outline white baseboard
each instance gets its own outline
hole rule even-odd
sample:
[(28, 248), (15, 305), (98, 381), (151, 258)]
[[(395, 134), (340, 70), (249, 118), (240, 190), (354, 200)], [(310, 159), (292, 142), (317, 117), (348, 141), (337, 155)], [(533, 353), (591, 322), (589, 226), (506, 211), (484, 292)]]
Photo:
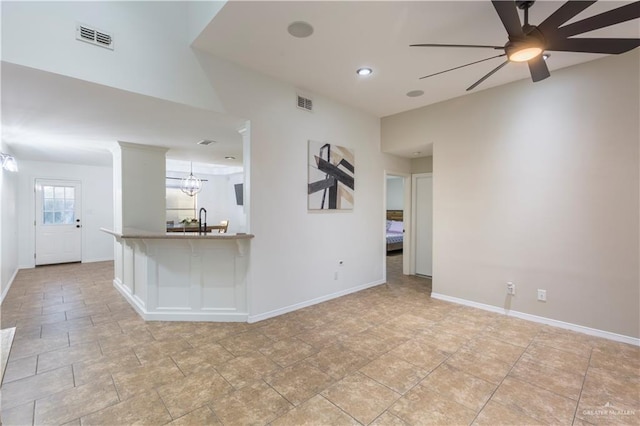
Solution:
[(104, 258), (98, 258), (84, 259), (83, 258), (82, 263), (92, 263), (99, 262), (114, 261), (114, 258), (112, 257), (108, 258), (108, 257)]
[(380, 280), (369, 283), (323, 296), (306, 301), (298, 303), (257, 315), (250, 315), (247, 322), (252, 323), (260, 321), (277, 316), (320, 303), (339, 297), (382, 284), (386, 283), (385, 279)]
[(181, 321), (204, 322), (247, 322), (248, 314), (244, 313), (217, 313), (195, 312), (173, 312), (169, 313), (159, 312), (151, 312), (142, 316), (147, 321)]
[(3, 290), (0, 296), (0, 304), (3, 302), (16, 277), (19, 270), (19, 268), (14, 271), (14, 272), (8, 282), (8, 283), (7, 287)]
[(248, 318), (248, 313), (222, 312), (195, 312), (188, 310), (181, 311), (175, 310), (168, 312), (148, 312), (143, 302), (116, 278), (112, 281), (114, 286), (145, 321), (181, 321), (204, 322), (247, 322)]
[(640, 339), (615, 333), (557, 320), (525, 313), (517, 311), (509, 310), (499, 307), (459, 298), (438, 293), (432, 293), (431, 297), (435, 299), (441, 300), (463, 305), (518, 318), (534, 322), (556, 327), (594, 336), (638, 346), (640, 346)]

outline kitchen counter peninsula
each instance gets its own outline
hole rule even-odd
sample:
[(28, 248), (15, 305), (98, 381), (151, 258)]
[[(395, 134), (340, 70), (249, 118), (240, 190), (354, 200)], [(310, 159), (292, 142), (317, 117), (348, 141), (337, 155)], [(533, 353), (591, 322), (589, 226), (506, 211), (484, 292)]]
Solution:
[(246, 298), (247, 278), (250, 250), (250, 241), (255, 236), (251, 234), (229, 234), (186, 232), (152, 232), (129, 228), (119, 232), (103, 228), (102, 230), (115, 238), (115, 272), (114, 285), (118, 290), (145, 320), (178, 321), (247, 321), (248, 315)]

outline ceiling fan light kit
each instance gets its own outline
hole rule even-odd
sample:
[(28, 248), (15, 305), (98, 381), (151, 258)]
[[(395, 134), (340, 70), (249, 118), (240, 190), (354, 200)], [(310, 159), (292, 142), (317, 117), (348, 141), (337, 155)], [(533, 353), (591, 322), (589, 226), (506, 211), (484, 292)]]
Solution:
[(510, 61), (515, 62), (527, 62), (538, 56), (542, 54), (543, 50), (540, 46), (530, 45), (523, 45), (519, 47), (507, 48), (504, 49), (507, 51), (507, 55)]
[[(504, 51), (504, 53), (428, 75), (419, 79), (423, 79), (500, 57), (506, 56), (507, 60), (496, 67), (465, 90), (472, 90), (510, 62), (522, 63), (527, 62), (533, 82), (547, 79), (551, 75), (545, 61), (550, 56), (547, 51), (611, 54), (621, 54), (640, 46), (640, 38), (571, 38), (575, 36), (635, 19), (640, 18), (640, 1), (636, 1), (620, 7), (565, 25), (569, 21), (598, 0), (583, 1), (569, 0), (537, 26), (529, 24), (528, 10), (536, 2), (531, 0), (506, 1), (500, 0), (492, 0), (492, 4), (498, 15), (508, 35), (508, 41), (504, 46), (440, 44), (415, 44), (410, 47), (485, 48)], [(524, 25), (521, 24), (518, 9), (524, 10)]]

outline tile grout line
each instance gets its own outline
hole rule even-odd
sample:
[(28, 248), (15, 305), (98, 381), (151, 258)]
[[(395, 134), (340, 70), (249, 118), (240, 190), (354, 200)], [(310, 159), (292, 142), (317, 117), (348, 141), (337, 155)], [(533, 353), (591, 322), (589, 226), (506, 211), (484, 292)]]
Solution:
[(593, 354), (594, 348), (592, 347), (589, 358), (589, 361), (587, 365), (587, 368), (584, 374), (581, 389), (578, 398), (575, 411), (574, 410), (574, 415), (572, 420), (572, 424), (575, 423), (578, 410), (582, 396), (583, 391), (584, 389), (584, 385), (586, 381), (587, 374), (588, 374), (591, 363), (591, 358)]
[(113, 375), (110, 371), (109, 373), (110, 377), (113, 385), (116, 392), (116, 396), (118, 397), (119, 402), (123, 402), (123, 399), (121, 398), (120, 393), (113, 377)]
[(71, 368), (73, 383), (75, 389), (77, 386), (75, 376), (75, 371), (73, 363), (71, 364)]
[[(404, 393), (401, 397), (403, 397), (416, 388), (420, 386), (430, 391), (438, 394), (445, 397), (445, 398), (449, 396), (444, 395), (436, 390), (432, 390), (421, 384), (425, 380), (435, 371), (447, 362), (450, 358), (461, 350), (472, 338), (468, 338), (463, 345), (462, 343), (459, 348), (454, 352), (449, 353), (447, 356), (433, 368), (429, 372), (426, 376)], [(448, 353), (426, 343), (424, 343), (432, 348), (444, 354)], [(388, 414), (393, 415), (409, 425), (410, 423), (403, 418), (390, 413)], [(469, 373), (465, 373), (482, 380), (486, 382), (487, 381)], [(412, 363), (408, 361), (406, 361), (418, 368), (422, 368)], [(394, 405), (398, 401), (396, 400), (389, 408)], [(437, 324), (443, 320), (441, 320), (434, 323)], [(466, 408), (467, 407), (461, 404), (460, 405)], [(457, 370), (457, 368), (451, 367)], [(388, 407), (387, 409), (384, 411), (388, 411)]]
[[(83, 423), (82, 418), (86, 417), (88, 416), (99, 412), (114, 406), (122, 402), (123, 402), (120, 398), (117, 388), (114, 382), (113, 383), (113, 378), (111, 375), (111, 379), (119, 401), (115, 403), (99, 409), (85, 414), (77, 418), (77, 420), (79, 420), (81, 424)], [(80, 386), (83, 386), (88, 385), (88, 383), (86, 384)], [(74, 419), (69, 422), (76, 420)]]
[[(447, 357), (439, 363), (437, 366), (430, 370), (428, 374), (405, 392), (400, 394), (400, 396), (391, 403), (378, 417), (379, 417), (387, 411), (401, 399), (410, 392), (417, 387), (421, 385), (419, 384), (426, 379), (429, 375), (443, 364), (453, 355), (453, 353)], [(399, 393), (392, 389), (375, 379), (370, 377), (365, 373), (361, 372), (365, 376), (386, 387), (396, 393)], [(405, 361), (417, 368), (422, 368), (410, 362)], [(410, 423), (403, 419), (402, 417), (396, 416), (406, 423)], [(360, 372), (360, 370), (356, 371)]]
[[(259, 379), (264, 383), (271, 389), (279, 395), (292, 406), (286, 413), (282, 414), (285, 415), (289, 412), (298, 407), (284, 395), (281, 393), (276, 389), (269, 383), (263, 378)], [(310, 398), (298, 404), (300, 405), (312, 398)], [(282, 416), (277, 416), (280, 417)]]
[[(533, 342), (535, 338), (540, 332), (539, 330), (531, 340), (525, 349), (518, 358), (512, 365), (507, 373), (496, 387), (491, 393), (491, 394), (487, 400), (483, 405), (474, 418), (470, 424), (473, 424), (477, 419), (480, 414), (491, 400), (497, 391), (504, 382), (504, 381), (509, 375), (515, 366), (522, 358)], [(519, 408), (518, 411), (522, 411)], [(537, 417), (536, 420), (540, 420)], [(527, 415), (529, 417), (533, 417), (528, 415)], [(521, 413), (526, 414), (527, 413)]]
[[(169, 411), (165, 401), (157, 390), (159, 386), (152, 388), (153, 393), (154, 391), (168, 414), (172, 421), (176, 419), (177, 418), (174, 418), (170, 411)], [(185, 415), (187, 414), (186, 412)]]
[(316, 395), (318, 395), (326, 401), (333, 405), (334, 406), (339, 410), (344, 413), (355, 421), (359, 424), (363, 424), (350, 414), (334, 403), (323, 395), (319, 393)]

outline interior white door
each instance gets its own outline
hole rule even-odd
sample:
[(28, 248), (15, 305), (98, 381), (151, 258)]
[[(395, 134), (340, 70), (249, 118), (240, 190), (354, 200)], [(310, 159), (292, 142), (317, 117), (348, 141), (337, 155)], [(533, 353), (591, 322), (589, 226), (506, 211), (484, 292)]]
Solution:
[(420, 174), (414, 176), (414, 180), (413, 185), (414, 189), (415, 221), (415, 270), (416, 274), (428, 276), (432, 276), (432, 267), (433, 213), (432, 200), (433, 202), (432, 174)]
[(36, 208), (35, 233), (36, 237), (35, 248), (35, 265), (41, 265), (81, 261), (82, 235), (81, 210), (81, 183), (76, 181), (69, 181), (36, 179), (35, 190), (35, 204)]

